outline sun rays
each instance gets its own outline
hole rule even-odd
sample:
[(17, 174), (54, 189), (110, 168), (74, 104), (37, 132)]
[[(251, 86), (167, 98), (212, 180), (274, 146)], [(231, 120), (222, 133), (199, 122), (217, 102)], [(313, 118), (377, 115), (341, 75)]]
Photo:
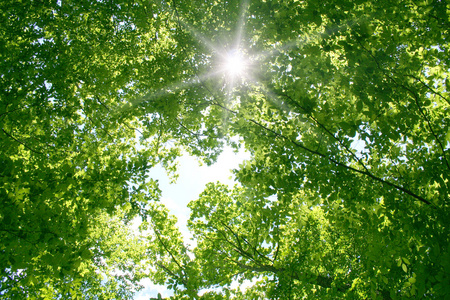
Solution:
[[(322, 38), (322, 33), (316, 32), (304, 37), (298, 37), (283, 43), (269, 45), (266, 49), (255, 51), (251, 36), (246, 36), (246, 23), (249, 17), (249, 0), (242, 0), (239, 9), (239, 16), (236, 21), (234, 28), (229, 32), (214, 36), (209, 37), (190, 24), (177, 13), (178, 30), (182, 30), (193, 38), (197, 43), (194, 47), (199, 52), (194, 55), (201, 61), (188, 60), (192, 69), (185, 73), (189, 75), (179, 81), (170, 84), (133, 101), (133, 105), (137, 106), (149, 100), (157, 101), (167, 95), (195, 87), (205, 90), (208, 98), (214, 98), (216, 102), (230, 109), (238, 109), (239, 99), (238, 93), (244, 85), (247, 91), (253, 87), (260, 91), (265, 91), (264, 94), (267, 100), (277, 102), (277, 98), (263, 82), (259, 70), (281, 53), (297, 48), (299, 49), (303, 46), (312, 42), (316, 42)], [(182, 49), (186, 54), (190, 49)], [(290, 71), (289, 65), (285, 67)]]
[[(210, 92), (219, 90), (225, 93), (228, 100), (232, 90), (246, 79), (251, 78), (250, 71), (250, 59), (245, 55), (245, 51), (241, 47), (243, 39), (243, 32), (245, 24), (245, 18), (248, 5), (248, 0), (243, 0), (240, 6), (239, 20), (238, 18), (234, 36), (231, 36), (232, 43), (216, 43), (210, 40), (204, 35), (182, 19), (178, 17), (179, 29), (187, 32), (201, 45), (205, 47), (206, 53), (201, 54), (203, 61), (201, 65), (199, 62), (191, 62), (192, 71), (191, 76), (170, 84), (163, 88), (150, 92), (143, 96), (133, 100), (132, 104), (136, 106), (144, 102), (155, 101), (166, 94), (170, 94), (195, 86), (202, 86)], [(206, 86), (207, 82), (215, 82), (214, 87)], [(200, 65), (207, 66), (201, 70), (197, 67)], [(224, 37), (225, 40), (230, 40), (230, 37)]]

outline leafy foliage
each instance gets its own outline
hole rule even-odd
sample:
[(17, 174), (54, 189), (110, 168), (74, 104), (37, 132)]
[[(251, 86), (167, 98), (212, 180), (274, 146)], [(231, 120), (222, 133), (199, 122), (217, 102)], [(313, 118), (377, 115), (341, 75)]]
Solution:
[[(189, 1), (84, 1), (26, 2), (3, 1), (0, 5), (1, 24), (0, 97), (0, 238), (0, 296), (7, 298), (130, 298), (144, 275), (174, 290), (174, 299), (258, 299), (346, 298), (365, 299), (441, 298), (449, 294), (450, 278), (449, 225), (450, 117), (448, 34), (450, 6), (446, 1), (233, 1)], [(239, 184), (232, 189), (219, 183), (211, 183), (190, 206), (192, 212), (189, 224), (197, 245), (190, 249), (176, 227), (176, 221), (158, 201), (160, 194), (156, 178), (149, 178), (149, 169), (161, 163), (175, 180), (176, 160), (182, 149), (212, 164), (225, 144), (238, 149), (243, 146), (253, 157), (234, 171)], [(232, 80), (215, 69), (222, 53), (238, 46), (248, 58), (247, 74)], [(245, 290), (231, 288), (235, 281), (253, 280), (254, 284)], [(138, 216), (143, 221), (137, 234), (130, 229), (129, 222)]]

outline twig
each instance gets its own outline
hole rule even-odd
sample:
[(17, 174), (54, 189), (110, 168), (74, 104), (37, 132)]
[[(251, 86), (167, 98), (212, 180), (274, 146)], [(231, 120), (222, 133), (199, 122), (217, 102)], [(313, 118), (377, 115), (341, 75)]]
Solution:
[(32, 152), (37, 154), (46, 155), (42, 152), (38, 151), (31, 148), (25, 143), (19, 140), (13, 136), (5, 130), (2, 127), (2, 131), (9, 137), (15, 141), (19, 143)]

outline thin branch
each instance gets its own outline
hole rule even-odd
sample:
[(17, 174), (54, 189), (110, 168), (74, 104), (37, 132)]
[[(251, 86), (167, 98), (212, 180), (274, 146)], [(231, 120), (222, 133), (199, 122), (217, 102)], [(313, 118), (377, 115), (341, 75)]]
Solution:
[[(257, 248), (247, 241), (245, 238), (241, 237), (242, 240), (253, 249), (254, 252), (262, 258), (271, 262), (273, 261), (271, 260), (257, 250)], [(223, 222), (221, 222), (223, 226), (225, 226), (235, 237), (238, 242), (241, 249), (242, 249), (242, 246), (239, 241), (239, 235), (232, 230), (228, 225)], [(253, 260), (256, 262), (254, 259)]]
[(162, 263), (158, 263), (156, 264), (165, 270), (165, 271), (175, 278), (179, 278), (179, 276), (180, 275), (176, 274), (163, 264)]
[[(354, 160), (359, 164), (368, 172), (370, 172), (369, 171), (366, 166), (361, 160), (361, 159), (357, 157), (355, 153), (346, 145), (345, 144), (342, 140), (337, 137), (324, 125), (320, 122), (311, 114), (307, 114), (310, 119), (312, 120), (329, 135), (339, 143), (346, 151), (350, 153)], [(289, 95), (285, 94), (280, 94), (283, 96), (287, 98), (298, 107), (305, 111), (306, 111), (297, 101), (293, 100)]]
[(224, 238), (226, 242), (232, 246), (236, 252), (237, 252), (241, 255), (248, 258), (249, 259), (256, 262), (253, 256), (245, 251), (240, 243), (239, 239), (235, 236), (236, 240), (237, 238), (237, 245), (228, 239), (226, 234), (221, 230), (215, 227), (214, 227)]
[(271, 262), (272, 263), (274, 262), (269, 258), (263, 254), (254, 246), (245, 238), (244, 237), (240, 237), (244, 240), (244, 242), (247, 244), (252, 248), (254, 252), (262, 258)]
[(272, 261), (272, 265), (274, 264), (277, 258), (279, 251), (280, 246), (280, 242), (278, 240), (277, 245), (274, 257)]
[[(43, 107), (42, 103), (40, 102), (36, 102), (36, 103), (29, 105), (25, 105), (21, 107), (16, 108), (9, 111), (6, 111), (2, 113), (0, 113), (0, 117), (2, 117), (14, 112), (21, 110), (30, 108), (35, 107)], [(6, 109), (9, 105), (8, 103), (5, 108)]]
[(1, 117), (14, 112), (20, 110), (24, 109), (23, 107), (19, 107), (19, 108), (14, 109), (10, 111), (6, 111), (0, 114), (0, 118)]
[(437, 95), (447, 102), (449, 105), (450, 103), (450, 99), (447, 98), (442, 95), (442, 94), (435, 90), (424, 82), (424, 81), (417, 77), (413, 75), (409, 74), (408, 74), (404, 76), (410, 77), (421, 83), (422, 83), (422, 85), (428, 89), (433, 93)]
[[(392, 187), (403, 192), (424, 203), (428, 205), (432, 205), (435, 207), (431, 202), (407, 189), (403, 187), (390, 182), (376, 176), (369, 172), (367, 169), (363, 170), (359, 170), (353, 167), (349, 166), (334, 159), (324, 154), (306, 147), (302, 144), (298, 142), (280, 134), (252, 119), (246, 118), (239, 113), (228, 108), (224, 106), (216, 101), (214, 101), (210, 104), (220, 107), (225, 110), (236, 115), (240, 116), (245, 119), (254, 124), (273, 134), (277, 137), (290, 142), (296, 146), (306, 151), (316, 155), (324, 158), (337, 165), (341, 167), (349, 170), (366, 176), (372, 179), (381, 183)], [(176, 5), (174, 5), (175, 12), (177, 16), (178, 22), (178, 27), (181, 32), (182, 29), (180, 18), (177, 10)], [(213, 96), (215, 95), (200, 79), (200, 84)], [(200, 78), (196, 72), (195, 67), (193, 69), (197, 77)], [(185, 51), (184, 47), (182, 51)]]
[(34, 243), (29, 241), (25, 238), (14, 232), (6, 230), (1, 230), (7, 232), (12, 235), (16, 236), (19, 240), (23, 240), (28, 243), (32, 245), (32, 246), (38, 250), (40, 249), (37, 247), (35, 241)]
[[(362, 48), (363, 49), (370, 55), (376, 64), (379, 70), (381, 70), (386, 77), (390, 79), (393, 83), (400, 87), (404, 89), (413, 97), (418, 108), (420, 114), (427, 124), (429, 128), (431, 133), (434, 137), (436, 141), (441, 149), (442, 153), (442, 157), (444, 160), (446, 164), (448, 169), (450, 169), (450, 165), (446, 157), (446, 153), (444, 148), (440, 140), (437, 135), (434, 131), (430, 121), (428, 117), (423, 110), (420, 104), (418, 95), (408, 87), (403, 84), (401, 84), (395, 79), (391, 76), (383, 69), (375, 56), (369, 51), (359, 42), (358, 42)], [(409, 75), (404, 75), (407, 76)]]
[(34, 153), (44, 155), (46, 155), (42, 152), (38, 151), (31, 148), (25, 143), (19, 140), (13, 136), (5, 130), (2, 127), (2, 131), (9, 137), (15, 141), (22, 145), (29, 150)]
[[(102, 106), (109, 112), (112, 113), (111, 109), (105, 104), (102, 102), (98, 96), (95, 96), (96, 99), (101, 105)], [(123, 125), (130, 129), (131, 130), (133, 130), (137, 132), (142, 136), (143, 135), (141, 131), (140, 130), (125, 123), (121, 124)]]
[(413, 97), (418, 108), (420, 113), (425, 120), (430, 130), (430, 131), (435, 138), (442, 152), (442, 156), (446, 164), (448, 169), (450, 170), (450, 165), (446, 157), (446, 153), (444, 148), (440, 140), (437, 135), (434, 131), (430, 121), (428, 117), (423, 110), (420, 104), (419, 99), (416, 93), (414, 92), (409, 88), (403, 85), (399, 85), (408, 91)]
[(318, 156), (326, 159), (332, 163), (336, 165), (351, 171), (368, 177), (383, 184), (390, 186), (409, 195), (418, 200), (428, 205), (432, 205), (433, 207), (438, 208), (436, 206), (426, 199), (401, 186), (400, 186), (376, 176), (369, 172), (364, 170), (360, 170), (353, 167), (349, 166), (334, 159), (327, 155), (315, 150), (313, 150), (305, 146), (301, 143), (297, 141), (287, 137), (261, 124), (253, 119), (246, 118), (237, 112), (231, 110), (217, 103), (213, 104), (223, 108), (232, 113), (241, 117), (263, 129), (271, 133), (276, 137), (290, 142), (294, 145), (308, 152)]
[(193, 132), (193, 131), (188, 128), (176, 117), (177, 118), (175, 118), (179, 125), (190, 134), (196, 137), (196, 138), (199, 143), (200, 139), (198, 138), (202, 137), (209, 138), (219, 138), (218, 136), (214, 136), (198, 133)]
[[(180, 269), (182, 271), (184, 271), (184, 268), (178, 261), (172, 253), (165, 244), (162, 239), (157, 229), (153, 227), (153, 231), (154, 231), (157, 238), (160, 243), (167, 252), (168, 252), (172, 259), (175, 263)], [(180, 278), (185, 286), (187, 286), (187, 282), (184, 278)]]

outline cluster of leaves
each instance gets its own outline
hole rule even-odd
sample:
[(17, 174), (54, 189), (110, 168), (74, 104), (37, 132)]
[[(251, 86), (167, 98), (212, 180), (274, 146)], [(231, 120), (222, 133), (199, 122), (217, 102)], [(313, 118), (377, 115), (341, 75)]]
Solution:
[[(160, 162), (170, 170), (179, 150), (167, 146), (173, 135), (164, 128), (163, 116), (153, 115), (151, 111), (138, 111), (130, 105), (130, 99), (142, 95), (139, 79), (156, 89), (149, 77), (158, 76), (158, 69), (165, 66), (157, 60), (167, 63), (166, 57), (172, 47), (171, 43), (158, 43), (156, 36), (165, 37), (158, 24), (162, 13), (156, 5), (139, 5), (126, 2), (74, 1), (21, 2), (3, 1), (0, 5), (1, 26), (0, 97), (0, 200), (2, 209), (0, 215), (0, 294), (6, 298), (44, 297), (51, 298), (53, 294), (66, 296), (74, 291), (77, 295), (106, 294), (131, 295), (139, 276), (126, 283), (118, 277), (111, 277), (111, 283), (105, 282), (102, 276), (114, 269), (125, 272), (125, 262), (131, 259), (136, 260), (133, 264), (127, 263), (127, 269), (136, 263), (136, 275), (139, 271), (138, 251), (126, 246), (134, 244), (132, 234), (122, 227), (136, 216), (145, 212), (147, 202), (157, 200), (160, 194), (156, 181), (148, 179), (148, 169)], [(128, 256), (108, 262), (111, 254), (124, 252)], [(149, 128), (144, 135), (140, 130), (143, 126)]]
[[(0, 296), (7, 298), (130, 298), (144, 275), (175, 290), (174, 299), (254, 299), (353, 298), (357, 299), (440, 298), (450, 293), (450, 246), (449, 231), (450, 117), (448, 34), (450, 6), (446, 1), (296, 1), (56, 1), (39, 3), (30, 0), (18, 5), (14, 0), (0, 3), (0, 167)], [(176, 227), (176, 221), (158, 201), (160, 192), (156, 180), (148, 178), (148, 169), (160, 163), (171, 173), (182, 148), (212, 164), (226, 142), (237, 149), (243, 145), (252, 157), (234, 171), (240, 185), (233, 188), (211, 183), (190, 206), (192, 213), (189, 223), (197, 244), (190, 250)], [(211, 63), (222, 45), (225, 51), (236, 44), (236, 35), (252, 61), (251, 72), (241, 85), (234, 85), (217, 75)], [(143, 220), (138, 235), (129, 230), (129, 221), (138, 216)], [(255, 283), (247, 290), (231, 289), (233, 282), (251, 280)]]
[[(305, 297), (378, 299), (415, 298), (440, 298), (449, 293), (449, 173), (450, 167), (449, 98), (448, 14), (450, 7), (445, 1), (409, 1), (395, 4), (382, 1), (333, 1), (319, 4), (314, 1), (256, 1), (248, 4), (242, 43), (249, 48), (248, 53), (256, 53), (255, 64), (260, 66), (245, 84), (234, 88), (234, 102), (215, 93), (223, 83), (215, 78), (202, 84), (213, 99), (211, 111), (218, 111), (227, 134), (238, 137), (253, 157), (234, 172), (241, 187), (230, 190), (220, 184), (208, 186), (199, 199), (191, 203), (190, 227), (198, 244), (193, 251), (201, 276), (198, 289), (222, 286), (222, 293), (205, 293), (202, 298), (259, 298), (301, 299)], [(222, 15), (205, 15), (191, 23), (199, 25), (200, 34), (213, 41), (226, 41), (234, 27), (225, 18), (219, 30), (213, 26)], [(259, 280), (245, 292), (230, 289), (232, 281)], [(233, 15), (240, 6), (232, 0), (227, 7)], [(183, 17), (196, 1), (185, 3)]]

